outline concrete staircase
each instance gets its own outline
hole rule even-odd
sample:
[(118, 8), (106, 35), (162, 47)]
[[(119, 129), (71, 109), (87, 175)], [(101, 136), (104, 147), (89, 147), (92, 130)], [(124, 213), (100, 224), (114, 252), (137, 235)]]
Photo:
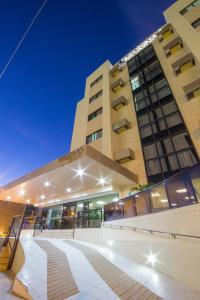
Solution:
[(0, 272), (3, 272), (7, 271), (8, 264), (10, 255), (10, 251), (9, 251), (8, 247), (3, 247), (0, 253)]

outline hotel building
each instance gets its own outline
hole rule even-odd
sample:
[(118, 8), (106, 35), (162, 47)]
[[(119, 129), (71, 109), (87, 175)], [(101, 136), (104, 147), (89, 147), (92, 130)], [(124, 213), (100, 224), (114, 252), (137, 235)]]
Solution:
[[(84, 98), (78, 102), (75, 117), (70, 153), (43, 167), (1, 188), (0, 196), (2, 200), (30, 204), (43, 208), (43, 213), (48, 222), (48, 226), (69, 226), (71, 218), (76, 215), (78, 226), (85, 226), (89, 219), (91, 227), (100, 226), (100, 222), (104, 220), (104, 205), (128, 197), (132, 188), (140, 184), (157, 184), (178, 173), (190, 167), (198, 165), (200, 157), (200, 11), (200, 0), (178, 0), (163, 13), (167, 23), (113, 65), (110, 61), (106, 61), (86, 79)], [(178, 205), (165, 199), (168, 204), (164, 203), (156, 208), (169, 208)], [(196, 180), (195, 191), (200, 191), (200, 179)], [(191, 205), (195, 200), (190, 195), (185, 195), (191, 199)], [(192, 194), (198, 202), (200, 197)], [(167, 194), (163, 190), (156, 194)], [(156, 203), (161, 203), (159, 196)]]

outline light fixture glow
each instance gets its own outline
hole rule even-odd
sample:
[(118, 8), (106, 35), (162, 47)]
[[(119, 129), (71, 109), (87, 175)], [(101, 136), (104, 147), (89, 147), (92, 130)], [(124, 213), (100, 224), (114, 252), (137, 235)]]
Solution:
[(11, 196), (8, 195), (6, 198), (6, 200), (10, 201), (11, 200)]
[(112, 241), (114, 240), (109, 240), (108, 243), (109, 246), (112, 246), (114, 242)]
[(49, 187), (50, 186), (50, 182), (49, 181), (45, 181), (44, 185), (45, 187)]
[(106, 203), (103, 201), (98, 201), (96, 202), (98, 205), (102, 205)]
[(82, 208), (83, 207), (83, 203), (81, 203), (77, 205), (78, 207)]
[(118, 198), (114, 198), (112, 202), (118, 202), (119, 199)]
[(160, 197), (160, 194), (157, 192), (153, 193), (152, 192), (152, 197)]
[(84, 170), (80, 168), (77, 170), (76, 171), (77, 175), (81, 177), (84, 175)]
[(175, 191), (178, 193), (186, 193), (187, 191), (187, 189), (180, 189)]
[(28, 199), (25, 201), (28, 203), (30, 203), (30, 200)]
[(68, 193), (72, 192), (71, 191), (71, 188), (67, 188), (66, 191)]
[(100, 178), (99, 180), (99, 184), (104, 185), (106, 182), (104, 178)]
[(24, 196), (26, 193), (24, 189), (21, 189), (19, 192), (20, 197), (21, 196)]
[(156, 263), (157, 259), (156, 260), (156, 255), (155, 255), (151, 253), (147, 256), (148, 262), (149, 263), (153, 265)]
[(168, 202), (168, 199), (161, 199), (160, 202), (164, 203)]
[(46, 197), (43, 193), (40, 197), (41, 200), (44, 200)]

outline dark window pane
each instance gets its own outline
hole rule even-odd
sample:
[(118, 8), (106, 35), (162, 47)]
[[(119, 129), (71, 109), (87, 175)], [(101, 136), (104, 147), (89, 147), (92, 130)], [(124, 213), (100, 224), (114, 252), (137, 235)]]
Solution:
[(161, 170), (160, 163), (159, 159), (155, 159), (153, 160), (147, 161), (146, 163), (148, 175), (155, 175), (161, 173)]
[(194, 155), (191, 150), (186, 150), (188, 151), (183, 151), (178, 153), (178, 157), (181, 167), (184, 168), (192, 166), (196, 163), (197, 163), (197, 161)]
[(190, 180), (190, 179), (187, 173), (184, 173), (184, 174), (173, 177), (170, 181), (166, 182), (168, 183), (166, 184), (170, 202), (172, 208), (177, 207), (193, 204), (193, 203), (195, 200), (195, 196), (193, 192), (192, 186)]

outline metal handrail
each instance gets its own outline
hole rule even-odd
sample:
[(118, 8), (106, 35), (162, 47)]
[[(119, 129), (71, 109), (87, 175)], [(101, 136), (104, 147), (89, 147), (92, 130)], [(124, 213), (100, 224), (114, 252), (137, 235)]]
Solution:
[(131, 229), (135, 231), (143, 231), (148, 232), (152, 234), (154, 233), (158, 233), (172, 236), (175, 239), (177, 236), (191, 238), (196, 239), (200, 239), (200, 236), (191, 235), (176, 233), (162, 231), (150, 229), (134, 227), (135, 226), (118, 225), (110, 224), (106, 224), (102, 223), (102, 226), (105, 227), (114, 228), (114, 227), (118, 228), (122, 230), (123, 229)]

